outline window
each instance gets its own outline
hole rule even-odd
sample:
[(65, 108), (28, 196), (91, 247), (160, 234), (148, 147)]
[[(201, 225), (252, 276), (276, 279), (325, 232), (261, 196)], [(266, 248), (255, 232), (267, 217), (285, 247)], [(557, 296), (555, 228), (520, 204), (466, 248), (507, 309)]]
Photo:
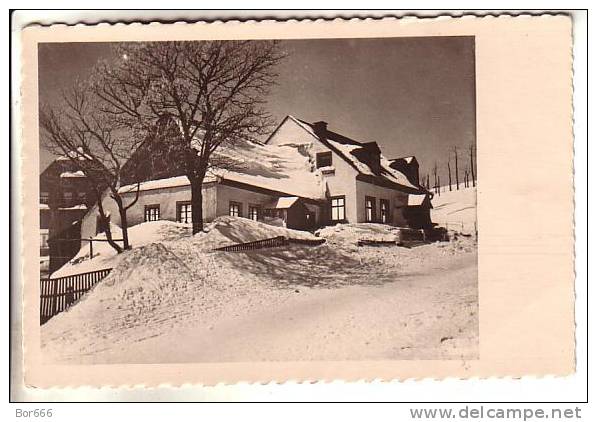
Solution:
[(373, 197), (366, 196), (365, 198), (366, 214), (366, 220), (367, 222), (371, 222), (375, 221), (376, 212), (375, 211), (375, 198)]
[(78, 195), (78, 200), (83, 203), (84, 202), (86, 201), (86, 193), (84, 192), (78, 192), (77, 197)]
[(63, 194), (63, 198), (65, 203), (71, 203), (73, 198), (73, 192), (69, 191), (64, 191)]
[(235, 217), (242, 217), (242, 204), (237, 202), (231, 201), (230, 200), (229, 207), (229, 215)]
[(49, 200), (49, 192), (40, 192), (40, 203), (43, 204), (48, 204)]
[(48, 249), (49, 247), (48, 241), (49, 237), (49, 233), (48, 229), (41, 229), (40, 232), (40, 249)]
[(331, 197), (331, 221), (341, 221), (345, 220), (345, 196)]
[(316, 167), (318, 168), (331, 166), (332, 164), (332, 153), (330, 150), (329, 152), (325, 152), (319, 153), (316, 154)]
[(192, 207), (191, 202), (187, 201), (183, 201), (185, 202), (177, 202), (177, 222), (184, 223), (191, 223), (192, 221)]
[(380, 199), (380, 218), (382, 223), (389, 223), (390, 219), (389, 210), (390, 209), (389, 205), (389, 201), (384, 199)]
[(145, 207), (144, 220), (145, 222), (152, 221), (156, 221), (160, 219), (160, 206), (158, 205), (146, 205)]
[(248, 212), (248, 217), (249, 219), (257, 221), (260, 217), (260, 207), (257, 205), (249, 205)]

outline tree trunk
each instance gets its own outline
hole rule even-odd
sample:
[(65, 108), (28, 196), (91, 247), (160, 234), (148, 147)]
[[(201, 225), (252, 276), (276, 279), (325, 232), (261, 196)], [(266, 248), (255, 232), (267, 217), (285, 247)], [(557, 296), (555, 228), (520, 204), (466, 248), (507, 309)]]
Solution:
[(470, 162), (472, 185), (474, 188), (476, 185), (475, 178), (474, 165), (474, 161), (473, 148), (471, 145), (470, 150)]
[(195, 234), (201, 232), (203, 229), (203, 213), (202, 206), (203, 202), (202, 193), (202, 186), (203, 178), (190, 178), (191, 186), (191, 201), (192, 223), (192, 233)]
[(124, 206), (123, 201), (116, 190), (113, 194), (113, 199), (117, 204), (121, 222), (121, 227), (123, 246), (123, 250), (128, 250), (131, 248), (129, 243), (128, 234), (128, 227), (127, 210)]
[(98, 207), (100, 214), (101, 219), (103, 224), (105, 224), (105, 228), (106, 238), (110, 246), (115, 249), (118, 254), (124, 250), (113, 240), (110, 225), (110, 221), (104, 212), (101, 195), (99, 195), (98, 203)]
[(459, 190), (459, 184), (458, 165), (458, 161), (457, 150), (458, 149), (454, 148), (455, 158), (455, 164), (456, 182), (456, 189)]
[(128, 233), (128, 229), (127, 212), (124, 208), (119, 208), (119, 211), (121, 220), (121, 224), (123, 243), (123, 248), (126, 250), (131, 249), (131, 247), (129, 243)]
[(451, 169), (450, 164), (448, 159), (448, 169), (449, 185), (449, 190), (452, 191), (452, 187), (451, 185), (452, 181), (451, 176)]

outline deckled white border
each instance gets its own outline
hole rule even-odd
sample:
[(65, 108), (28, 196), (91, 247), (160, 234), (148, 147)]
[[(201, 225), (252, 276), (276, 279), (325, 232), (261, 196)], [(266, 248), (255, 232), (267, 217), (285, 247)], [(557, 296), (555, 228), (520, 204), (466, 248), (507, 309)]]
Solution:
[[(448, 382), (449, 381), (445, 381), (441, 384), (444, 384)], [(420, 382), (418, 383), (416, 383), (420, 385), (422, 383)], [(577, 109), (578, 111), (578, 106)], [(578, 195), (578, 190), (577, 193)], [(578, 222), (578, 217), (577, 220)], [(395, 383), (390, 383), (393, 384)], [(83, 390), (85, 390), (84, 388)]]

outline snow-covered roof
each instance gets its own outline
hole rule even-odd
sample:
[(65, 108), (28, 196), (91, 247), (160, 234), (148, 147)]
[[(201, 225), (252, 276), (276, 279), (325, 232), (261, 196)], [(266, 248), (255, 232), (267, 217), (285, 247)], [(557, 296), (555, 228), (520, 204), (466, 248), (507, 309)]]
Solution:
[[(380, 173), (376, 174), (367, 163), (358, 158), (353, 152), (362, 148), (366, 145), (325, 128), (322, 132), (316, 133), (313, 124), (307, 122), (290, 115), (286, 117), (291, 120), (306, 131), (338, 154), (361, 174), (369, 177), (373, 180), (378, 180), (384, 182), (389, 182), (400, 187), (406, 188), (410, 191), (416, 191), (423, 192), (424, 188), (414, 184), (409, 181), (406, 175), (399, 171), (390, 167), (390, 161), (380, 153)], [(411, 163), (416, 157), (404, 157), (405, 160), (409, 159)]]
[(87, 208), (88, 207), (84, 204), (80, 204), (70, 207), (60, 207), (59, 210), (86, 210)]
[(400, 157), (393, 160), (391, 161), (400, 160), (404, 160), (407, 164), (411, 164), (412, 162), (415, 158), (414, 156), (407, 156), (405, 157)]
[[(325, 188), (321, 179), (316, 173), (311, 172), (311, 166), (308, 156), (301, 154), (296, 147), (288, 146), (274, 146), (249, 143), (244, 143), (229, 147), (222, 146), (214, 155), (214, 162), (224, 161), (230, 164), (223, 168), (213, 168), (206, 176), (204, 183), (219, 180), (227, 180), (250, 185), (274, 191), (290, 196), (295, 196), (317, 200), (325, 198)], [(171, 188), (190, 185), (189, 179), (185, 175), (163, 179), (159, 179), (143, 182), (138, 186), (141, 191), (156, 189)], [(137, 184), (131, 184), (120, 188), (119, 192), (136, 192)]]
[[(368, 164), (358, 159), (353, 153), (353, 151), (360, 149), (362, 145), (345, 144), (328, 139), (327, 142), (340, 152), (344, 157), (352, 163), (359, 173), (374, 177), (377, 176)], [(390, 161), (382, 155), (380, 153), (380, 162), (381, 172), (380, 176), (394, 183), (413, 189), (419, 189), (421, 188), (411, 183), (403, 173), (390, 167)]]
[[(166, 178), (147, 181), (139, 184), (139, 190), (142, 191), (157, 189), (161, 189), (179, 187), (186, 186), (190, 185), (189, 179), (185, 176), (178, 176), (176, 177)], [(119, 193), (136, 192), (137, 188), (137, 184), (132, 184), (130, 185), (123, 186), (119, 189)]]
[(420, 195), (410, 194), (408, 196), (408, 206), (418, 206), (422, 205), (427, 195), (423, 194)]
[(311, 164), (307, 155), (301, 154), (297, 148), (292, 146), (276, 146), (248, 143), (244, 144), (238, 144), (233, 148), (221, 148), (215, 160), (224, 159), (234, 164), (227, 169), (214, 169), (210, 173), (223, 179), (247, 184), (264, 188), (292, 196), (314, 199), (325, 199), (325, 186), (318, 174), (311, 171)]
[(82, 147), (78, 147), (75, 151), (71, 151), (64, 155), (60, 156), (55, 160), (59, 161), (63, 161), (68, 160), (75, 158), (80, 159), (78, 160), (83, 160), (87, 159), (90, 160), (93, 158), (86, 154), (85, 154)]
[(39, 209), (49, 209), (49, 205), (47, 204), (40, 203), (39, 205)]
[(291, 207), (299, 198), (295, 196), (293, 197), (281, 197), (276, 200), (272, 203), (265, 206), (265, 208), (276, 209), (287, 209)]
[(60, 177), (63, 178), (78, 178), (85, 177), (83, 171), (79, 170), (75, 172), (69, 172), (69, 171), (61, 173)]

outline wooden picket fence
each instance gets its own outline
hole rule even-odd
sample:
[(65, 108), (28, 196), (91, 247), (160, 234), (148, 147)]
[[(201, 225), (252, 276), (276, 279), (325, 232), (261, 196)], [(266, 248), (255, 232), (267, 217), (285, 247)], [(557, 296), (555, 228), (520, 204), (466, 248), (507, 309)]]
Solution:
[(234, 252), (254, 250), (268, 248), (272, 248), (286, 246), (290, 244), (297, 244), (311, 246), (315, 246), (320, 245), (326, 241), (325, 239), (303, 239), (287, 238), (283, 236), (279, 236), (271, 238), (242, 243), (215, 248), (214, 250), (219, 251)]
[(43, 324), (57, 314), (67, 309), (76, 302), (88, 291), (95, 285), (109, 274), (111, 269), (100, 270), (51, 279), (40, 279), (40, 323)]

